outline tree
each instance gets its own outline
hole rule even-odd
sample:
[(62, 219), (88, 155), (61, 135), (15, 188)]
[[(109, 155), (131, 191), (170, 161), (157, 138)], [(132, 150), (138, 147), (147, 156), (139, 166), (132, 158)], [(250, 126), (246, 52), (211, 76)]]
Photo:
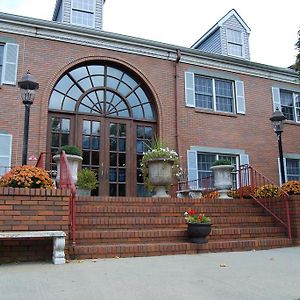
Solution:
[(295, 68), (295, 70), (298, 72), (299, 76), (300, 79), (300, 29), (298, 32), (298, 40), (296, 44), (296, 48), (299, 52), (296, 57)]

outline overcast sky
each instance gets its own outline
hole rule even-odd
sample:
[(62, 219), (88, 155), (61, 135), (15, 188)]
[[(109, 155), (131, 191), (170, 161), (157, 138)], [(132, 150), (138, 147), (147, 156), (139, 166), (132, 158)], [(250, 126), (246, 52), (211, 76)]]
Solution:
[[(295, 46), (297, 39), (297, 33), (300, 28), (300, 0), (210, 0), (206, 1), (196, 0), (106, 0), (104, 7), (103, 30), (158, 41), (181, 46), (189, 47), (205, 33), (231, 9), (235, 8), (246, 23), (251, 28), (250, 39), (250, 53), (252, 61), (282, 67), (287, 67), (293, 64), (297, 53)], [(0, 0), (0, 11), (20, 15), (38, 18), (47, 20), (51, 20), (56, 0)]]

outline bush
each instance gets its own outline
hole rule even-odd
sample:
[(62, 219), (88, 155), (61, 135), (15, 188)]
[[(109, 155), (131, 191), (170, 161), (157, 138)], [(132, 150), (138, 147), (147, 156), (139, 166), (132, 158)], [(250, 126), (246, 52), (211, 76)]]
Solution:
[(59, 153), (61, 153), (61, 151), (65, 151), (66, 154), (73, 155), (81, 156), (81, 151), (77, 146), (71, 145), (65, 145), (61, 147)]
[(221, 160), (217, 160), (211, 165), (214, 166), (227, 165), (231, 165), (231, 164), (230, 160), (226, 159), (219, 159)]
[(240, 192), (242, 192), (243, 199), (244, 198), (251, 198), (251, 195), (254, 195), (257, 189), (257, 187), (252, 187), (251, 185), (247, 185), (239, 188), (235, 190), (230, 191), (228, 194), (228, 196), (235, 198), (239, 198), (240, 196)]
[(81, 189), (93, 190), (93, 189), (97, 188), (98, 184), (97, 178), (95, 172), (89, 169), (85, 168), (78, 172), (77, 181), (76, 185)]
[(10, 171), (1, 177), (0, 182), (0, 186), (5, 187), (33, 188), (37, 188), (48, 189), (54, 188), (54, 184), (52, 180), (46, 171), (40, 168), (33, 166), (25, 165), (23, 166), (18, 166), (14, 168)]
[(255, 193), (255, 197), (258, 198), (262, 198), (277, 197), (281, 195), (280, 187), (275, 185), (269, 184), (267, 184), (257, 189)]
[(300, 194), (300, 181), (289, 181), (285, 183), (282, 186), (282, 190), (290, 195), (296, 194)]
[(217, 199), (219, 198), (220, 194), (218, 191), (214, 191), (209, 193), (208, 193), (203, 196), (202, 199), (212, 200)]

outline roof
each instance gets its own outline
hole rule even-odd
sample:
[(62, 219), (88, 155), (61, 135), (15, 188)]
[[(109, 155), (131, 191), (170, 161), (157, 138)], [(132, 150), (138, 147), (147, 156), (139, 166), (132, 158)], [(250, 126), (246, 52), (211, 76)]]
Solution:
[(195, 43), (190, 47), (196, 49), (203, 41), (204, 41), (209, 37), (216, 31), (221, 27), (223, 26), (223, 25), (230, 17), (235, 16), (246, 31), (249, 34), (251, 30), (248, 26), (240, 16), (235, 9), (232, 9), (223, 17), (210, 29)]

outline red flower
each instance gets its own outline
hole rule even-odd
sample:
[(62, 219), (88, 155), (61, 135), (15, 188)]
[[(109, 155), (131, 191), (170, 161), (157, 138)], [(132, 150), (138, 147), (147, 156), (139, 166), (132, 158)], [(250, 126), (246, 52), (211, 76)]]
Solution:
[(203, 216), (201, 215), (203, 214), (199, 214), (198, 217), (200, 220), (201, 220)]
[(194, 215), (195, 214), (195, 210), (191, 209), (193, 210), (191, 210), (187, 213), (190, 215)]

